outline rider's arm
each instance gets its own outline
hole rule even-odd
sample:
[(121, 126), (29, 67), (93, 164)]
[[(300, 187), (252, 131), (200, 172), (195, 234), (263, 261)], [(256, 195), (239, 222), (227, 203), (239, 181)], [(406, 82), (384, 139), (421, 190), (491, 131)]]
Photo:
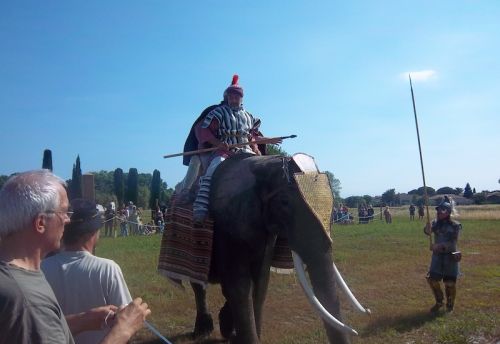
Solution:
[(219, 147), (219, 148), (227, 150), (227, 144), (223, 143), (215, 136), (217, 131), (219, 127), (219, 121), (214, 117), (207, 128), (199, 127), (196, 134), (201, 147), (206, 147), (205, 144), (207, 143), (214, 147)]

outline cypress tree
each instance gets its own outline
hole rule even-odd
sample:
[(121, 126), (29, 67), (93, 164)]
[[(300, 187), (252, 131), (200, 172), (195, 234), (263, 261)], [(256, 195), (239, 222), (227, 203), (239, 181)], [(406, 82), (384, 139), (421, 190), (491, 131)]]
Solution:
[(159, 201), (160, 195), (161, 180), (159, 171), (155, 169), (153, 173), (150, 189), (150, 198), (149, 203), (150, 209), (156, 209), (156, 207)]
[(124, 201), (124, 181), (123, 170), (120, 168), (116, 168), (118, 169), (115, 169), (113, 177), (114, 181), (114, 192), (116, 196), (118, 205), (116, 206), (120, 207), (123, 205)]
[(471, 187), (469, 183), (467, 183), (464, 190), (463, 196), (466, 198), (472, 198), (473, 196), (473, 192)]
[(52, 159), (52, 155), (51, 150), (47, 149), (45, 149), (43, 155), (42, 169), (47, 169), (51, 171), (53, 171)]
[(82, 196), (82, 175), (79, 156), (78, 154), (76, 161), (76, 162), (73, 166), (72, 177), (70, 187), (70, 200), (77, 198), (81, 198)]
[(127, 201), (131, 201), (135, 204), (137, 205), (138, 195), (138, 173), (136, 168), (130, 168), (129, 171), (127, 181), (127, 195), (126, 199)]

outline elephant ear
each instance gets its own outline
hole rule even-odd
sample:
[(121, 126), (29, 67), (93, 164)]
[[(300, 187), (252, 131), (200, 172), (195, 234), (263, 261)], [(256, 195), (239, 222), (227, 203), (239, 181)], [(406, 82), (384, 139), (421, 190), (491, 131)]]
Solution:
[(293, 174), (293, 177), (300, 195), (314, 217), (320, 224), (327, 238), (331, 242), (330, 232), (333, 204), (333, 196), (328, 177), (325, 173), (315, 172), (299, 172)]

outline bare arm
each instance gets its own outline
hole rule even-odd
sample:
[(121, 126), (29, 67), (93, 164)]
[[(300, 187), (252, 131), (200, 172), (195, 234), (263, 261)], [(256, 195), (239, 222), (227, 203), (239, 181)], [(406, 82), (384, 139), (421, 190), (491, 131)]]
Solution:
[(151, 312), (151, 311), (148, 307), (147, 303), (143, 303), (141, 298), (136, 298), (127, 306), (118, 312), (113, 326), (108, 334), (101, 342), (101, 344), (116, 344), (125, 343), (140, 329), (144, 326), (144, 322), (146, 318)]
[(85, 331), (100, 330), (104, 323), (106, 318), (109, 314), (117, 311), (118, 307), (111, 305), (108, 305), (100, 307), (94, 308), (87, 311), (76, 314), (66, 315), (65, 317), (69, 328), (73, 336)]

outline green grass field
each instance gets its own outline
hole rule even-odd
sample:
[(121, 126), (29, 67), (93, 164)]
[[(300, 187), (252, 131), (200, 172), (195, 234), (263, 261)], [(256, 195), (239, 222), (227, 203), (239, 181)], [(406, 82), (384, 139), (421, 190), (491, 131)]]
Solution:
[[(357, 313), (341, 294), (344, 322), (358, 330), (360, 336), (351, 338), (353, 343), (497, 343), (500, 338), (500, 206), (486, 206), (478, 208), (461, 208), (463, 229), (459, 242), (463, 257), (461, 264), (462, 276), (458, 279), (456, 306), (453, 313), (433, 317), (427, 311), (433, 304), (433, 298), (425, 278), (431, 254), (428, 248), (428, 239), (422, 232), (424, 222), (408, 220), (406, 208), (393, 209), (393, 224), (382, 223), (378, 218), (370, 224), (333, 226), (334, 259), (344, 278), (359, 301), (371, 309), (372, 316)], [(193, 294), (189, 287), (184, 291), (174, 286), (156, 272), (161, 236), (157, 235), (120, 238), (101, 238), (96, 251), (97, 255), (113, 259), (121, 266), (133, 296), (140, 296), (147, 301), (153, 312), (149, 320), (173, 343), (196, 343), (189, 337), (194, 325), (195, 309)], [(326, 339), (321, 322), (308, 303), (294, 275), (280, 275), (272, 274), (264, 311), (262, 343), (325, 343)], [(219, 286), (210, 286), (208, 291), (210, 307), (217, 327), (217, 313), (223, 302)], [(133, 343), (161, 343), (152, 333), (144, 329), (135, 336)], [(223, 341), (217, 329), (210, 338), (205, 338), (197, 343), (215, 343)]]

